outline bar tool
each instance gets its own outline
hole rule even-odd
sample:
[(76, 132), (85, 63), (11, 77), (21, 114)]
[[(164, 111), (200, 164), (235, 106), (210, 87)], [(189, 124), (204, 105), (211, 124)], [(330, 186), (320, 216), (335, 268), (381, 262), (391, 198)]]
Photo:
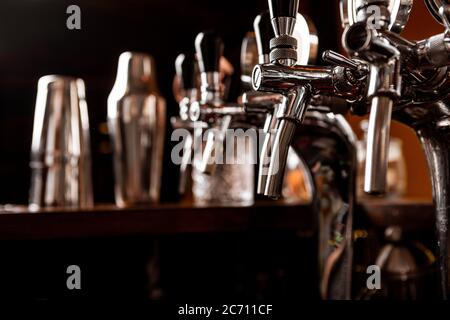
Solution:
[(113, 145), (113, 152), (115, 179), (115, 190), (116, 204), (121, 207), (143, 204), (155, 203), (159, 201), (162, 169), (162, 160), (164, 143), (166, 110), (165, 101), (160, 95), (157, 87), (155, 71), (155, 63), (150, 55), (132, 52), (125, 52), (120, 55), (119, 60), (116, 80), (108, 99), (108, 125)]
[(31, 170), (31, 185), (29, 205), (32, 210), (36, 210), (42, 207), (91, 208), (93, 204), (93, 194), (92, 187), (90, 141), (89, 134), (89, 120), (85, 95), (85, 86), (83, 80), (70, 77), (55, 75), (49, 75), (39, 78), (34, 119), (30, 166)]

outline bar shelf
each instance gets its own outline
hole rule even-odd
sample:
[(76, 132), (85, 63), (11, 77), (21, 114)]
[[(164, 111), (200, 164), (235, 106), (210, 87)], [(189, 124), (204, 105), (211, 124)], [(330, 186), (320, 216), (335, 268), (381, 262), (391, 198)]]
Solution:
[[(316, 220), (311, 206), (306, 204), (266, 201), (261, 201), (252, 206), (242, 207), (202, 206), (195, 206), (187, 203), (173, 204), (163, 204), (146, 207), (120, 208), (113, 205), (99, 205), (90, 210), (49, 209), (36, 212), (31, 211), (26, 207), (6, 207), (0, 208), (0, 240), (22, 240), (122, 236), (145, 235), (165, 235), (187, 233), (217, 233), (262, 231), (266, 230), (296, 232), (304, 234), (313, 234), (316, 224)], [(406, 219), (412, 229), (429, 227), (433, 227), (433, 206), (430, 202), (410, 200), (400, 201), (365, 201), (356, 207), (356, 214), (364, 212), (375, 225), (382, 226), (386, 223), (403, 223)]]

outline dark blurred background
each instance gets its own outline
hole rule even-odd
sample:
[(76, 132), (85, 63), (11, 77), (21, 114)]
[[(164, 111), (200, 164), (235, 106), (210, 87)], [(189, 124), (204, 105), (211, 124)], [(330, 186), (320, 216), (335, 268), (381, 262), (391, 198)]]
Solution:
[[(157, 63), (157, 77), (161, 93), (167, 100), (168, 116), (176, 115), (178, 107), (173, 98), (171, 86), (174, 74), (174, 60), (179, 53), (193, 50), (193, 44), (196, 34), (205, 29), (216, 29), (223, 38), (225, 45), (225, 56), (235, 67), (235, 96), (239, 89), (239, 60), (241, 41), (247, 31), (251, 31), (254, 17), (268, 6), (266, 0), (232, 0), (222, 1), (200, 0), (99, 0), (95, 1), (53, 0), (2, 0), (0, 6), (0, 203), (27, 203), (29, 184), (29, 156), (37, 82), (41, 76), (49, 74), (62, 74), (80, 77), (86, 82), (91, 131), (95, 200), (99, 202), (113, 202), (113, 183), (111, 151), (109, 140), (104, 124), (106, 117), (106, 101), (115, 79), (118, 57), (124, 51), (140, 51), (152, 54)], [(340, 30), (337, 13), (338, 1), (301, 1), (301, 12), (310, 16), (318, 28), (321, 49), (337, 49)], [(169, 158), (170, 152), (165, 152), (162, 201), (177, 201), (176, 182), (178, 170), (171, 163)], [(66, 29), (67, 6), (77, 4), (81, 9), (81, 30), (70, 30)], [(170, 140), (170, 127), (168, 122), (166, 140)], [(168, 141), (166, 151), (171, 147)]]

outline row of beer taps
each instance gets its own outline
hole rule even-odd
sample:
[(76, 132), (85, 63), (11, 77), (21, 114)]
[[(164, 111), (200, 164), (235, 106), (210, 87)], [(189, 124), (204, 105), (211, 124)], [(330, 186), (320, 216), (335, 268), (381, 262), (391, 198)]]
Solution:
[[(299, 0), (268, 0), (269, 11), (258, 16), (254, 24), (259, 57), (251, 78), (252, 89), (245, 92), (240, 103), (225, 103), (221, 95), (219, 65), (224, 44), (212, 33), (200, 33), (195, 42), (201, 82), (199, 98), (195, 88), (195, 55), (183, 55), (177, 62), (177, 69), (185, 90), (185, 96), (180, 103), (180, 118), (190, 123), (200, 120), (203, 124), (218, 127), (218, 133), (207, 138), (201, 163), (202, 172), (212, 174), (215, 169), (216, 145), (223, 145), (226, 130), (232, 126), (259, 126), (264, 128), (264, 141), (260, 149), (257, 192), (273, 198), (280, 197), (286, 163), (290, 148), (295, 145), (299, 130), (306, 136), (316, 140), (332, 132), (337, 133), (337, 140), (344, 141), (347, 147), (348, 173), (344, 194), (339, 197), (341, 205), (331, 216), (341, 215), (340, 223), (342, 239), (331, 251), (327, 246), (330, 230), (338, 228), (335, 220), (327, 218), (327, 211), (319, 206), (322, 250), (319, 255), (321, 260), (321, 293), (324, 298), (350, 298), (352, 240), (352, 213), (354, 201), (354, 138), (345, 121), (337, 116), (348, 110), (358, 115), (369, 114), (365, 171), (364, 191), (369, 194), (378, 195), (385, 193), (391, 117), (415, 129), (427, 156), (433, 188), (433, 196), (436, 207), (436, 220), (442, 297), (446, 300), (449, 288), (448, 265), (448, 216), (450, 209), (450, 156), (448, 144), (450, 140), (450, 111), (448, 107), (450, 52), (450, 2), (441, 0), (425, 0), (430, 13), (445, 27), (443, 33), (418, 41), (405, 40), (400, 34), (407, 22), (412, 5), (412, 0), (341, 0), (340, 5), (343, 28), (342, 44), (350, 58), (332, 51), (325, 51), (322, 58), (332, 66), (307, 65), (307, 61), (298, 61), (299, 38), (294, 35), (298, 13)], [(314, 176), (318, 174), (312, 168), (307, 155), (302, 153)], [(185, 153), (190, 155), (192, 143), (185, 144)], [(319, 127), (328, 132), (314, 135)], [(316, 194), (322, 195), (320, 187), (316, 185)], [(303, 127), (308, 127), (310, 131), (301, 131)], [(303, 148), (298, 147), (300, 155)]]
[[(268, 10), (257, 16), (254, 22), (254, 37), (257, 49), (256, 59), (250, 61), (252, 73), (243, 75), (245, 91), (237, 102), (227, 102), (226, 87), (221, 69), (224, 43), (213, 31), (203, 32), (195, 38), (195, 53), (181, 54), (176, 61), (177, 76), (180, 84), (179, 116), (171, 122), (173, 127), (187, 131), (182, 147), (180, 191), (185, 192), (188, 181), (188, 169), (194, 157), (192, 180), (199, 182), (194, 188), (200, 199), (215, 204), (226, 198), (227, 203), (240, 205), (252, 202), (254, 165), (230, 165), (223, 162), (228, 129), (260, 128), (256, 193), (276, 199), (282, 196), (289, 159), (294, 158), (306, 168), (304, 177), (310, 185), (312, 206), (316, 215), (318, 234), (318, 260), (320, 292), (324, 299), (350, 299), (352, 295), (353, 219), (357, 160), (355, 144), (356, 137), (342, 114), (349, 111), (357, 115), (369, 115), (366, 149), (364, 191), (372, 196), (385, 193), (391, 118), (400, 121), (416, 131), (427, 157), (433, 190), (442, 298), (447, 299), (450, 287), (448, 261), (449, 257), (448, 218), (450, 210), (450, 112), (448, 95), (450, 91), (450, 2), (442, 0), (424, 0), (430, 12), (444, 27), (443, 33), (418, 41), (405, 40), (400, 34), (407, 22), (412, 6), (412, 0), (340, 0), (340, 8), (343, 31), (342, 44), (349, 57), (330, 51), (324, 51), (322, 58), (329, 66), (312, 65), (317, 49), (311, 26), (305, 17), (299, 13), (299, 0), (268, 0)], [(59, 76), (46, 76), (39, 80), (32, 144), (30, 207), (61, 206), (88, 208), (93, 206), (88, 114), (83, 80)], [(116, 81), (108, 99), (108, 126), (113, 147), (116, 204), (121, 207), (158, 201), (160, 189), (165, 126), (165, 100), (160, 96), (155, 82), (154, 61), (146, 54), (127, 52), (120, 56)], [(204, 137), (200, 136), (205, 129), (208, 134)]]

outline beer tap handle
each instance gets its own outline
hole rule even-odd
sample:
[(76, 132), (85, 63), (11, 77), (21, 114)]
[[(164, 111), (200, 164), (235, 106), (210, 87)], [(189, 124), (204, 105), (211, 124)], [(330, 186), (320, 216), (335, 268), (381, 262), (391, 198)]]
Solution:
[(219, 66), (220, 58), (223, 54), (223, 43), (221, 39), (215, 32), (211, 31), (206, 31), (198, 34), (195, 40), (195, 45), (197, 57), (198, 58), (199, 68), (201, 73), (212, 72), (219, 72)]
[(291, 25), (283, 25), (282, 21), (287, 18), (291, 18), (295, 21), (296, 15), (298, 11), (299, 5), (299, 0), (268, 0), (270, 15), (276, 36), (281, 36), (279, 35), (285, 34), (292, 35), (294, 25), (290, 26)]
[(194, 54), (180, 54), (176, 59), (175, 64), (176, 74), (180, 79), (182, 88), (186, 91), (191, 89), (195, 89), (195, 66), (196, 62)]
[(220, 59), (223, 54), (223, 43), (220, 37), (215, 33), (211, 31), (206, 31), (198, 34), (195, 40), (195, 45), (201, 79), (201, 103), (212, 103), (217, 104), (221, 102), (220, 85), (220, 80), (219, 67)]
[(355, 80), (361, 79), (367, 75), (369, 71), (367, 64), (361, 62), (350, 59), (334, 51), (330, 50), (325, 50), (322, 55), (322, 58), (324, 61), (336, 66), (339, 66), (345, 68), (351, 72)]
[(257, 44), (259, 60), (261, 64), (270, 62), (269, 58), (270, 50), (270, 40), (275, 36), (271, 22), (269, 11), (268, 10), (263, 12), (255, 18), (253, 25)]
[(330, 50), (323, 51), (322, 58), (324, 61), (334, 65), (340, 66), (348, 68), (352, 70), (357, 70), (359, 65), (359, 64), (348, 58), (334, 51)]
[(288, 66), (294, 66), (297, 60), (297, 39), (293, 35), (295, 26), (297, 11), (298, 13), (299, 0), (268, 0), (271, 21), (275, 36), (270, 42), (270, 62)]

